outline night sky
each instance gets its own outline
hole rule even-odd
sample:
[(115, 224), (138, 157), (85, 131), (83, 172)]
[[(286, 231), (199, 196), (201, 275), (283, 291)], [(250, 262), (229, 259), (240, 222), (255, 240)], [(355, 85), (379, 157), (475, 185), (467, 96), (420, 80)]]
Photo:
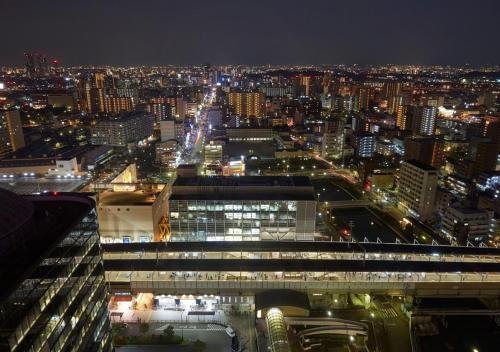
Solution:
[(82, 64), (113, 64), (120, 65), (153, 64), (196, 64), (207, 62), (214, 64), (354, 64), (412, 63), (419, 64), (500, 64), (500, 0), (301, 0), (181, 0), (0, 0), (0, 65), (22, 65), (24, 51), (42, 52), (48, 56), (60, 58), (65, 65)]

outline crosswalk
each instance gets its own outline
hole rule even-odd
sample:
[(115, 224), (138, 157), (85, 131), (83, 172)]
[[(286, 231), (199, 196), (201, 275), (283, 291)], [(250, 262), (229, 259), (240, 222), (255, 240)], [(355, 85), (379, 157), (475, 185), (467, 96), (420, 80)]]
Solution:
[(162, 331), (168, 327), (170, 325), (174, 326), (174, 330), (184, 329), (185, 330), (199, 330), (220, 331), (225, 331), (225, 326), (217, 324), (210, 323), (206, 324), (201, 323), (185, 324), (177, 324), (173, 323), (171, 324), (165, 324), (155, 329), (158, 331)]
[(376, 314), (381, 318), (396, 318), (398, 315), (396, 311), (393, 307), (384, 307), (386, 308), (381, 308), (377, 310)]
[(207, 330), (216, 331), (224, 331), (225, 329), (225, 327), (217, 324), (207, 324)]

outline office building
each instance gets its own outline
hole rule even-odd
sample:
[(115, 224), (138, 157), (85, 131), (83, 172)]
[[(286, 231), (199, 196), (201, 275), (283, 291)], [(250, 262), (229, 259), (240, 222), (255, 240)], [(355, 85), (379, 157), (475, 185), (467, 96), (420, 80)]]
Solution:
[(103, 260), (99, 242), (99, 236), (94, 201), (83, 195), (71, 193), (54, 194), (41, 196), (18, 196), (10, 192), (0, 189), (0, 298), (0, 350), (5, 351), (111, 351), (111, 328), (108, 314), (108, 293), (104, 278)]
[(425, 221), (431, 218), (434, 205), (438, 178), (438, 173), (436, 169), (428, 165), (419, 162), (415, 160), (410, 160), (402, 163), (400, 171), (400, 178), (398, 194), (398, 206), (407, 214)]
[(10, 153), (22, 148), (25, 146), (24, 136), (21, 121), (20, 114), (18, 110), (0, 110), (0, 159), (6, 156)]
[(170, 225), (173, 241), (250, 240), (314, 240), (316, 209), (316, 202), (312, 185), (307, 177), (288, 177), (244, 176), (242, 177), (214, 177), (178, 178), (173, 185), (169, 203)]
[(356, 156), (360, 158), (365, 158), (372, 157), (375, 152), (376, 141), (376, 137), (373, 133), (367, 132), (362, 132), (355, 135), (355, 142)]
[(442, 229), (440, 234), (454, 244), (466, 245), (468, 241), (473, 243), (477, 243), (488, 239), (492, 233), (490, 233), (490, 223), (493, 215), (488, 211), (472, 208), (448, 207), (444, 212)]
[(233, 91), (229, 93), (229, 104), (233, 109), (235, 114), (241, 117), (248, 117), (252, 116), (257, 117), (262, 117), (264, 113), (264, 109), (265, 97), (262, 92), (247, 92)]
[(145, 139), (151, 136), (153, 131), (154, 118), (152, 114), (145, 112), (134, 112), (127, 114), (123, 114), (119, 116), (104, 118), (98, 120), (96, 124), (92, 129), (92, 144), (97, 145), (107, 145), (120, 147), (124, 147), (131, 143), (135, 143)]

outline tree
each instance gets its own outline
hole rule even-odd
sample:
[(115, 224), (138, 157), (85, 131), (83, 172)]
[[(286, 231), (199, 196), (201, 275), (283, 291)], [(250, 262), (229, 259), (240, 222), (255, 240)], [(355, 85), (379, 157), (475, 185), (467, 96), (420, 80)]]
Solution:
[(174, 327), (170, 325), (168, 325), (164, 330), (163, 332), (168, 340), (168, 341), (172, 341), (172, 340), (174, 336)]
[(206, 351), (206, 343), (205, 343), (202, 341), (197, 339), (193, 344), (193, 352), (202, 352)]
[(139, 331), (143, 334), (147, 333), (149, 330), (149, 324), (145, 322), (144, 322), (139, 325)]

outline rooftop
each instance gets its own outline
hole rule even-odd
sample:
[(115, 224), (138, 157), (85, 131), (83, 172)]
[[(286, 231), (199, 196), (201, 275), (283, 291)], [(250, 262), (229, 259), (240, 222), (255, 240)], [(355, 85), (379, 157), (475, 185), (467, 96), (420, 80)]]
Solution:
[(423, 163), (413, 159), (411, 160), (405, 161), (405, 162), (421, 169), (427, 171), (437, 171), (435, 168), (429, 165)]
[(305, 200), (314, 201), (314, 189), (308, 177), (298, 176), (291, 177), (279, 176), (244, 176), (240, 177), (203, 177), (177, 178), (173, 186), (170, 200)]
[(130, 191), (131, 192), (104, 192), (100, 194), (99, 204), (102, 205), (116, 206), (117, 205), (128, 205), (132, 206), (145, 205), (150, 205), (154, 203), (156, 199), (157, 192), (151, 191), (146, 192), (142, 191), (138, 191), (134, 192)]
[(217, 176), (215, 177), (200, 177), (178, 178), (175, 180), (173, 187), (186, 186), (217, 187), (309, 187), (313, 187), (308, 177), (302, 176), (293, 176), (289, 177), (285, 176), (252, 176), (230, 177), (225, 177)]

